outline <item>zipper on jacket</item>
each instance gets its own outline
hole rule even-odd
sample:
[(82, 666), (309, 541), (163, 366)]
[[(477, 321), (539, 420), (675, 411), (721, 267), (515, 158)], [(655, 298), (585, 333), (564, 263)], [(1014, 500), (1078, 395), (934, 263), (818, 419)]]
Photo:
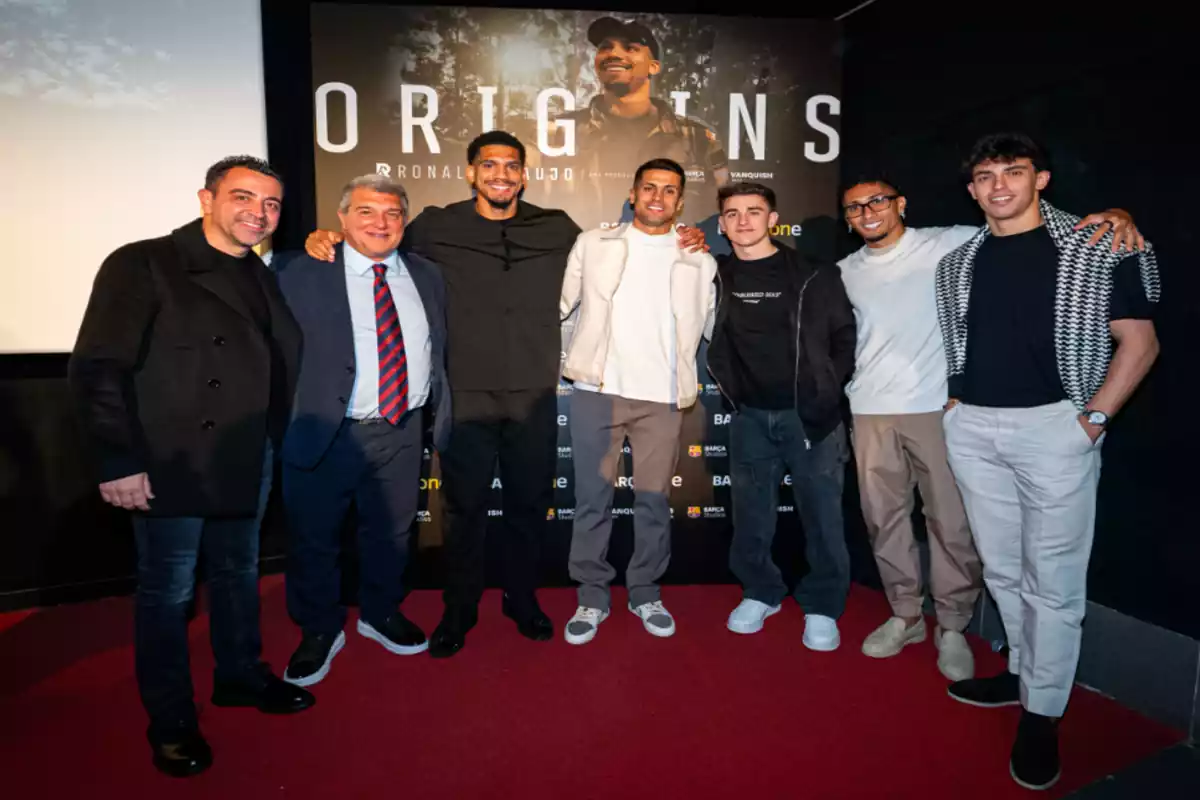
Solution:
[[(718, 287), (718, 291), (716, 304), (714, 308), (714, 323), (713, 336), (715, 340), (717, 333), (717, 319), (719, 315), (721, 307), (721, 299), (723, 295), (723, 284), (718, 270), (716, 276)], [(706, 357), (706, 369), (717, 385), (720, 392), (730, 404), (734, 411), (738, 412), (737, 405), (726, 392), (720, 382), (718, 377), (713, 373)], [(710, 339), (709, 346), (710, 350), (713, 342)]]
[[(808, 285), (816, 276), (815, 272), (805, 280), (800, 290), (797, 310), (796, 343), (793, 386), (794, 396), (794, 406), (799, 417), (799, 412), (798, 389), (797, 390), (800, 349), (800, 335), (802, 319), (802, 311), (804, 295)], [(806, 450), (811, 450), (811, 441), (808, 436), (807, 428), (805, 431), (805, 444)]]

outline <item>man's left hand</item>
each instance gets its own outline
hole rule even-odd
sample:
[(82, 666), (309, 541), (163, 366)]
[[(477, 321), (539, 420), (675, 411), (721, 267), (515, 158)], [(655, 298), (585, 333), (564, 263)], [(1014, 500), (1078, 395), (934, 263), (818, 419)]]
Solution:
[(1094, 444), (1105, 429), (1104, 426), (1095, 425), (1086, 420), (1082, 414), (1078, 418), (1079, 423)]
[(1073, 229), (1078, 230), (1091, 225), (1097, 225), (1097, 229), (1089, 241), (1089, 245), (1095, 246), (1110, 229), (1114, 235), (1112, 246), (1113, 253), (1123, 250), (1145, 250), (1145, 240), (1133, 222), (1131, 215), (1123, 209), (1110, 209), (1106, 211), (1089, 215), (1081, 220)]
[(698, 228), (681, 225), (677, 229), (679, 240), (679, 247), (684, 250), (691, 252), (697, 252), (701, 251), (708, 252), (711, 247), (705, 243), (706, 239), (704, 232)]

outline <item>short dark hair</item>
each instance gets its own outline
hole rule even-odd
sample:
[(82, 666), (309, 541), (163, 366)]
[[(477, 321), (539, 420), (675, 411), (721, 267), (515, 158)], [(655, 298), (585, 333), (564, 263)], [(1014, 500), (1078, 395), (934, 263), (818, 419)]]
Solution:
[(723, 212), (725, 203), (728, 199), (738, 196), (759, 196), (767, 203), (769, 211), (776, 211), (776, 196), (774, 190), (764, 184), (747, 182), (740, 182), (721, 187), (718, 191), (718, 212)]
[(224, 158), (212, 165), (206, 172), (204, 188), (211, 192), (215, 192), (220, 183), (228, 172), (235, 168), (245, 168), (274, 179), (283, 185), (283, 179), (265, 160), (247, 155), (238, 155)]
[(972, 182), (975, 168), (983, 163), (993, 161), (1003, 163), (1011, 163), (1020, 158), (1029, 158), (1036, 171), (1044, 171), (1049, 169), (1048, 158), (1043, 148), (1026, 134), (1016, 132), (990, 134), (979, 139), (974, 145), (962, 165), (962, 175), (967, 184)]
[(680, 189), (682, 190), (686, 183), (686, 173), (682, 166), (678, 163), (672, 160), (664, 158), (657, 158), (646, 162), (637, 169), (634, 176), (633, 184), (635, 187), (639, 184), (644, 173), (653, 170), (668, 171), (677, 174), (680, 178)]
[(513, 134), (499, 130), (492, 130), (479, 135), (469, 143), (467, 150), (467, 164), (474, 164), (482, 149), (487, 146), (505, 146), (518, 150), (520, 162), (523, 166), (526, 161), (526, 148)]
[(879, 184), (889, 188), (898, 196), (904, 196), (904, 192), (895, 180), (882, 171), (866, 171), (861, 172), (850, 178), (842, 181), (838, 194), (839, 207), (848, 191), (856, 186), (866, 184)]

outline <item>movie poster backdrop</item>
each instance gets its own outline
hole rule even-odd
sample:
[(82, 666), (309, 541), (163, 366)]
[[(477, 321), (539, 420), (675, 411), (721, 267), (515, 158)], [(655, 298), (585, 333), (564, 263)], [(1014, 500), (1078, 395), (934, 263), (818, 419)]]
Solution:
[[(681, 220), (715, 235), (716, 189), (727, 182), (752, 181), (768, 184), (777, 194), (780, 219), (772, 234), (796, 244), (808, 221), (835, 217), (841, 100), (837, 27), (826, 22), (675, 15), (494, 8), (356, 6), (312, 4), (315, 159), (318, 225), (338, 230), (336, 211), (343, 184), (365, 173), (386, 173), (406, 185), (413, 217), (428, 205), (444, 205), (471, 197), (465, 175), (467, 143), (484, 130), (504, 129), (518, 136), (527, 147), (527, 186), (523, 199), (539, 206), (565, 209), (583, 229), (612, 225), (631, 218), (627, 201), (635, 167), (652, 157), (667, 156), (683, 164), (689, 176)], [(701, 345), (699, 400), (686, 414), (671, 501), (677, 545), (692, 525), (730, 525), (728, 430), (730, 412), (705, 366)], [(568, 425), (570, 383), (559, 384), (559, 461), (553, 507), (546, 509), (558, 536), (570, 536), (574, 481)], [(436, 456), (427, 449), (418, 541), (423, 548), (441, 543), (441, 479)], [(634, 508), (628, 443), (612, 502), (619, 531)], [(610, 109), (639, 92), (640, 116), (616, 116)], [(789, 475), (780, 487), (779, 511), (794, 514)], [(502, 516), (499, 475), (489, 515)], [(601, 49), (607, 38), (620, 43)]]

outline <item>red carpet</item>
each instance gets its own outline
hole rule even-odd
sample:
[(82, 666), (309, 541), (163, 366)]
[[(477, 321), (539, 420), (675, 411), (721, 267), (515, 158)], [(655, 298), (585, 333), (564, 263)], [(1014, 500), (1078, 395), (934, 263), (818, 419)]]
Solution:
[[(791, 600), (760, 634), (743, 638), (724, 630), (724, 619), (740, 597), (736, 586), (666, 587), (663, 598), (678, 620), (674, 639), (653, 639), (621, 605), (587, 646), (527, 642), (499, 612), (499, 596), (490, 591), (466, 648), (452, 660), (392, 656), (347, 628), (348, 643), (327, 680), (315, 687), (317, 707), (296, 717), (270, 718), (251, 710), (207, 708), (212, 663), (204, 615), (192, 627), (193, 661), (202, 725), (217, 757), (212, 771), (189, 781), (167, 779), (152, 769), (133, 677), (130, 598), (0, 616), (0, 769), (7, 797), (19, 798), (293, 798), (417, 797), (422, 798), (655, 798), (709, 797), (901, 799), (1030, 797), (1008, 778), (1008, 753), (1019, 710), (976, 710), (948, 699), (930, 640), (884, 662), (860, 655), (860, 640), (888, 614), (883, 595), (856, 587), (842, 622), (843, 644), (837, 653), (818, 654), (801, 647), (802, 613)], [(1047, 796), (1058, 797), (1184, 738), (1091, 692), (1077, 690), (1062, 731), (1064, 778)], [(264, 579), (263, 623), (266, 658), (281, 671), (299, 636), (285, 615), (282, 579)], [(441, 613), (439, 594), (419, 591), (406, 602), (405, 611), (430, 633)], [(575, 608), (573, 591), (547, 590), (541, 601), (559, 629)], [(1001, 660), (974, 641), (981, 675), (1002, 668)], [(625, 603), (624, 590), (616, 590), (613, 605)]]

